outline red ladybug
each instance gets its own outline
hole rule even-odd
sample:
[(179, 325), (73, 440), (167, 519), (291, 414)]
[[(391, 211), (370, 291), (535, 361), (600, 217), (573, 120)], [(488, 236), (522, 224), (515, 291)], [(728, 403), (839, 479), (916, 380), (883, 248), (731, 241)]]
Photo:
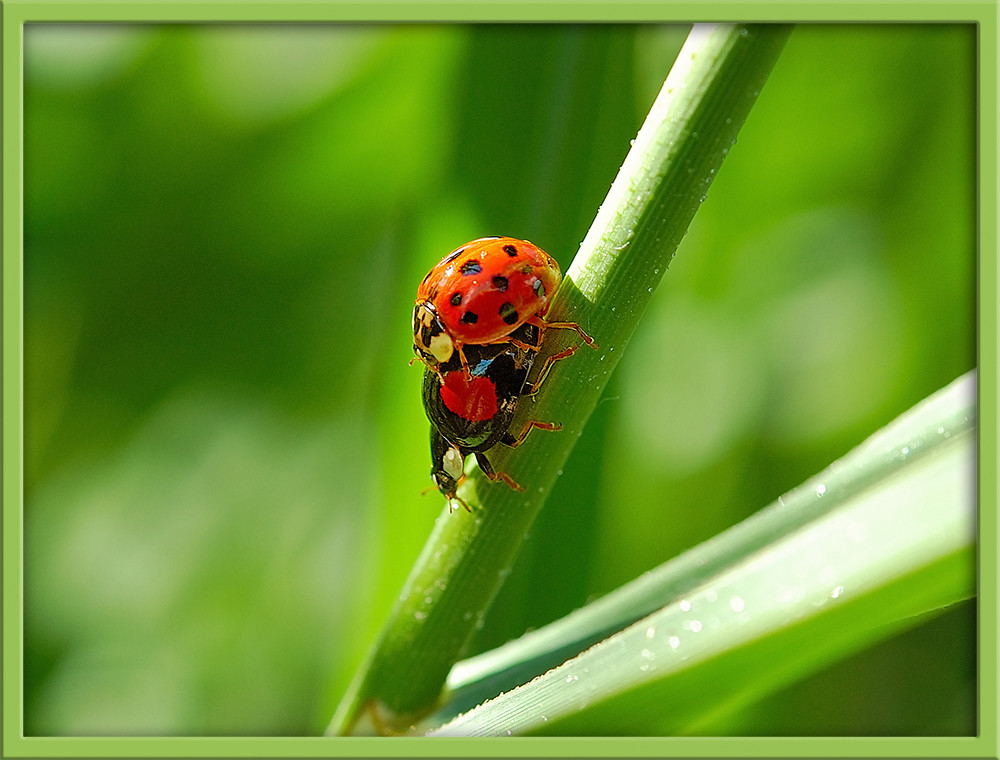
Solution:
[(423, 403), (431, 425), (432, 480), (450, 503), (457, 502), (469, 511), (469, 505), (455, 493), (464, 476), (464, 461), (469, 454), (474, 454), (481, 470), (492, 481), (502, 480), (514, 490), (523, 490), (508, 474), (494, 470), (485, 453), (499, 442), (511, 447), (518, 447), (532, 428), (554, 431), (560, 429), (559, 424), (529, 420), (515, 436), (509, 429), (519, 398), (537, 393), (552, 363), (575, 352), (577, 345), (547, 358), (533, 381), (527, 379), (535, 363), (542, 332), (536, 325), (524, 324), (514, 332), (514, 340), (505, 343), (485, 345), (470, 344), (466, 346), (469, 369), (468, 375), (455, 355), (434, 370), (425, 369), (423, 381)]
[(474, 240), (452, 251), (425, 276), (418, 289), (413, 316), (414, 351), (431, 370), (447, 363), (456, 352), (467, 378), (471, 371), (464, 349), (468, 345), (489, 345), (517, 340), (512, 334), (523, 324), (532, 324), (544, 332), (544, 328), (573, 329), (592, 347), (596, 347), (592, 339), (574, 322), (547, 322), (544, 318), (562, 276), (557, 262), (547, 253), (528, 241), (507, 237), (491, 237)]

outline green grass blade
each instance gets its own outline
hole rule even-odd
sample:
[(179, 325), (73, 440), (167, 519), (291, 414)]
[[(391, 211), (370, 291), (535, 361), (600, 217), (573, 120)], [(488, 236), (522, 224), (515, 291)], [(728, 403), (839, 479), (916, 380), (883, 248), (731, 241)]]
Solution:
[[(448, 672), (472, 636), (507, 575), (523, 541), (596, 403), (634, 328), (784, 45), (789, 26), (695, 26), (669, 75), (553, 303), (550, 318), (578, 320), (597, 340), (600, 350), (580, 349), (574, 357), (555, 365), (543, 389), (529, 406), (532, 419), (560, 421), (562, 433), (533, 433), (517, 451), (496, 449), (489, 455), (496, 466), (529, 487), (521, 494), (472, 474), (459, 494), (475, 508), (474, 514), (442, 514), (370, 656), (330, 724), (330, 733), (349, 734), (377, 730), (402, 731), (436, 706)], [(573, 336), (549, 331), (553, 351), (568, 344)]]
[[(512, 733), (610, 734), (697, 733), (710, 729), (714, 719), (768, 692), (975, 593), (976, 500), (975, 495), (975, 372), (971, 372), (915, 407), (834, 464), (750, 519), (573, 615), (488, 654), (458, 665), (452, 679), (457, 697), (474, 694), (476, 685), (505, 688), (496, 678), (530, 662), (541, 676), (472, 710), (431, 733), (439, 735), (502, 735)], [(615, 624), (615, 617), (624, 629), (554, 669), (544, 660)], [(631, 624), (645, 610), (649, 615)]]

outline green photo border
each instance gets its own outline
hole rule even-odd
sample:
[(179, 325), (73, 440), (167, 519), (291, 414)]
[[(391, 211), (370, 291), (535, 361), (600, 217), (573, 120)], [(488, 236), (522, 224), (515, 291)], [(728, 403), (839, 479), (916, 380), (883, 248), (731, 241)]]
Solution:
[[(790, 4), (786, 3), (600, 2), (365, 2), (283, 3), (161, 2), (137, 3), (56, 1), (48, 2), (4, 2), (2, 9), (3, 71), (3, 461), (3, 757), (472, 757), (722, 757), (997, 757), (997, 445), (997, 34), (998, 10), (996, 0), (963, 3), (933, 2), (908, 4), (899, 2)], [(980, 508), (978, 737), (938, 738), (521, 738), (517, 739), (229, 738), (77, 738), (23, 737), (22, 551), (23, 331), (22, 290), (22, 132), (23, 24), (49, 21), (204, 22), (227, 21), (468, 22), (704, 22), (721, 21), (794, 22), (945, 22), (975, 24), (978, 30), (979, 282), (979, 486)]]

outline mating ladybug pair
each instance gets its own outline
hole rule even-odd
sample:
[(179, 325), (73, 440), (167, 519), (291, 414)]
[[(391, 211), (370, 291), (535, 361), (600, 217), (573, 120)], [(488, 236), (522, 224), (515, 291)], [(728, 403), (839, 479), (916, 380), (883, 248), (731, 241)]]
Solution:
[(455, 492), (464, 478), (464, 458), (473, 453), (483, 473), (492, 481), (502, 480), (514, 490), (523, 490), (508, 474), (494, 470), (484, 453), (499, 442), (511, 447), (519, 445), (531, 429), (560, 430), (559, 424), (530, 420), (514, 435), (509, 429), (519, 398), (537, 393), (552, 363), (576, 352), (576, 345), (536, 363), (546, 328), (574, 329), (591, 348), (597, 345), (576, 323), (545, 321), (549, 303), (562, 277), (557, 262), (533, 243), (508, 237), (493, 237), (474, 240), (452, 251), (427, 274), (419, 286), (413, 316), (414, 351), (425, 365), (422, 394), (424, 406), (431, 424), (432, 481), (451, 504), (457, 502), (469, 511), (469, 507)]

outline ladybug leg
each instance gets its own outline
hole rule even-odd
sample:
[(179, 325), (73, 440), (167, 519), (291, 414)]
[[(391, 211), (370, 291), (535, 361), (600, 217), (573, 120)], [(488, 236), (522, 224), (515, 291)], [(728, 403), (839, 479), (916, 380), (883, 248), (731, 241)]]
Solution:
[(472, 511), (468, 503), (454, 492), (446, 495), (449, 507), (449, 514), (455, 511), (454, 503), (456, 502), (469, 513)]
[(540, 346), (532, 345), (520, 340), (511, 338), (505, 338), (503, 342), (511, 344), (524, 351), (533, 352), (538, 350)]
[(531, 397), (537, 394), (551, 367), (555, 362), (573, 355), (579, 347), (578, 345), (573, 345), (556, 354), (546, 357), (535, 379), (526, 381), (521, 394), (523, 396)]
[(495, 471), (483, 452), (476, 452), (475, 455), (480, 468), (484, 475), (490, 480), (494, 482), (501, 480), (505, 483), (512, 489), (516, 491), (523, 491), (524, 489), (506, 473)]
[(531, 429), (535, 428), (548, 431), (556, 431), (561, 430), (561, 425), (557, 423), (528, 420), (517, 436), (512, 436), (509, 431), (501, 440), (501, 442), (511, 448), (515, 448), (522, 443)]
[(537, 326), (543, 331), (548, 328), (559, 329), (571, 329), (575, 331), (587, 345), (596, 350), (598, 346), (592, 337), (587, 334), (576, 322), (559, 322), (547, 321), (535, 314), (528, 322)]
[[(472, 380), (472, 374), (465, 354), (460, 345), (455, 347), (456, 348), (464, 374), (465, 379), (467, 382)], [(443, 376), (442, 381), (443, 383)]]
[[(468, 512), (472, 511), (470, 507), (466, 501), (457, 495), (457, 489), (466, 479), (464, 472), (455, 485), (455, 489), (449, 492), (443, 494), (448, 502), (449, 506), (449, 511), (453, 512), (455, 508), (452, 502), (456, 502)], [(432, 491), (439, 490), (438, 486), (432, 485), (422, 491), (421, 494), (423, 496)]]

